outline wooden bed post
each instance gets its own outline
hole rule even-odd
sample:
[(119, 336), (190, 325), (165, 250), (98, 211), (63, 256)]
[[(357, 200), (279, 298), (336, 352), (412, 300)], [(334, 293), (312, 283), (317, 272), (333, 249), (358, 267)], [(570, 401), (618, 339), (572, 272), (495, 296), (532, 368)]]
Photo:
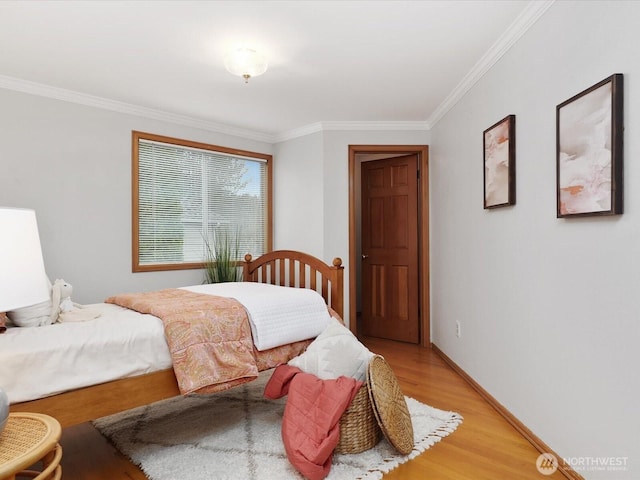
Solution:
[(252, 255), (248, 253), (247, 253), (244, 258), (243, 267), (243, 281), (247, 282), (248, 281), (252, 281), (251, 276), (250, 270), (250, 266), (252, 261)]
[(344, 283), (343, 279), (344, 273), (344, 269), (341, 258), (337, 257), (333, 261), (333, 265), (331, 268), (334, 273), (331, 283), (331, 306), (344, 321)]

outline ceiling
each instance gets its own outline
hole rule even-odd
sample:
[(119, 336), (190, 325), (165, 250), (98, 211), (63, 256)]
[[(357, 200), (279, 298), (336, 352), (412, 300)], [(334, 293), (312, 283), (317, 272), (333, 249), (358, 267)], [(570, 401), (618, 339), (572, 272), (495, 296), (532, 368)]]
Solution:
[[(268, 141), (282, 139), (318, 125), (402, 125), (406, 128), (430, 128), (465, 91), (546, 9), (551, 1), (531, 2), (522, 0), (416, 1), (4, 1), (0, 5), (0, 87), (187, 123), (204, 128), (221, 129)], [(246, 83), (225, 71), (223, 63), (225, 51), (242, 43), (265, 52), (270, 65), (266, 73)]]

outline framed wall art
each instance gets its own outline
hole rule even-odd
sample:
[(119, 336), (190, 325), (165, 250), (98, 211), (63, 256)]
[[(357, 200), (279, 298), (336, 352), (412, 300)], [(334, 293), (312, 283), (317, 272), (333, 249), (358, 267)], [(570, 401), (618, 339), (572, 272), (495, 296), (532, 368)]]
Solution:
[(557, 218), (579, 216), (610, 215), (623, 214), (623, 74), (614, 74), (562, 103), (556, 108), (556, 156), (557, 178)]
[(483, 132), (484, 166), (484, 208), (487, 209), (511, 205), (515, 205), (515, 115), (509, 115)]

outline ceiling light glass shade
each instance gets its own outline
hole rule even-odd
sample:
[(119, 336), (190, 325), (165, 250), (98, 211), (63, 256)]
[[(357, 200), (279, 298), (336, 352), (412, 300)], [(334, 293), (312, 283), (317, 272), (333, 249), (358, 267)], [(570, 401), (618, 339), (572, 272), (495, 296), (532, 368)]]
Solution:
[(249, 78), (263, 74), (267, 69), (268, 64), (265, 56), (255, 50), (248, 48), (239, 48), (228, 53), (225, 57), (225, 67), (232, 74), (243, 77), (246, 84)]

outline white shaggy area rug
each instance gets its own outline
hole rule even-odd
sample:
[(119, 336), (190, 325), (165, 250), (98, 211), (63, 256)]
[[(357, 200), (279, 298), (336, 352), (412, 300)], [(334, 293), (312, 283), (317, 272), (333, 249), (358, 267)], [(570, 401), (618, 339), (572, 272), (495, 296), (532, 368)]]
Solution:
[[(264, 387), (272, 372), (262, 372), (257, 380), (221, 393), (203, 396), (177, 397), (96, 420), (94, 424), (118, 449), (140, 467), (151, 480), (213, 479), (218, 480), (299, 480), (303, 478), (288, 461), (281, 438), (281, 425), (286, 397), (276, 401), (263, 398)], [(357, 454), (335, 454), (328, 480), (366, 480), (381, 479), (384, 473), (389, 471), (417, 456), (454, 431), (463, 420), (459, 414), (435, 409), (406, 396), (413, 424), (415, 441), (414, 451), (403, 457), (384, 439), (373, 449)]]

